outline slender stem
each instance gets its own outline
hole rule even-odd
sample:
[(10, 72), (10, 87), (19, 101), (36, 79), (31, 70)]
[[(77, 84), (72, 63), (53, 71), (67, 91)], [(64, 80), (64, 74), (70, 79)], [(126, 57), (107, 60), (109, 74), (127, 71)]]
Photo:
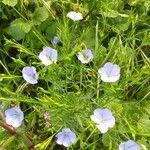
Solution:
[(18, 87), (16, 91), (16, 93), (22, 93), (22, 92), (24, 89), (28, 84), (29, 83), (24, 83), (24, 84)]
[(82, 86), (83, 74), (82, 75), (83, 71), (82, 65), (81, 63), (80, 70), (80, 90)]
[(96, 29), (95, 42), (95, 53), (98, 49), (98, 45), (99, 47), (98, 43), (99, 45), (98, 38), (98, 29), (99, 25), (97, 20)]
[(97, 82), (97, 100), (99, 97), (99, 88), (100, 80), (99, 75), (98, 73)]

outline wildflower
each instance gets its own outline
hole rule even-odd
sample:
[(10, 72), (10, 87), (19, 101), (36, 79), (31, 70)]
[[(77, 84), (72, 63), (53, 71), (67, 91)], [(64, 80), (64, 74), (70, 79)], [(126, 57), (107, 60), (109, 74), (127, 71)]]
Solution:
[(24, 118), (24, 114), (23, 113), (19, 108), (15, 107), (8, 109), (5, 111), (5, 114), (6, 118), (5, 116), (6, 123), (16, 128), (20, 126), (21, 125)]
[(93, 55), (91, 50), (87, 49), (83, 49), (85, 50), (82, 50), (82, 52), (79, 52), (77, 56), (78, 58), (83, 64), (88, 63), (93, 59)]
[(45, 127), (48, 128), (51, 126), (50, 121), (50, 114), (47, 112), (45, 112), (44, 115), (45, 123)]
[(96, 109), (95, 111), (94, 109), (94, 114), (90, 116), (92, 121), (94, 121), (97, 125), (96, 124), (97, 128), (102, 132), (100, 133), (106, 133), (110, 127), (111, 129), (115, 124), (115, 120), (114, 116), (113, 116), (111, 111), (108, 109)]
[(50, 116), (51, 115), (47, 112), (45, 113), (44, 114), (44, 118), (45, 120), (49, 120)]
[(55, 45), (58, 43), (59, 43), (59, 38), (56, 36), (54, 36), (52, 40), (52, 44)]
[(109, 63), (106, 63), (103, 67), (98, 70), (99, 73), (101, 77), (101, 80), (105, 82), (115, 82), (119, 80), (120, 76), (120, 67), (116, 64), (112, 64), (111, 62), (107, 62)]
[(141, 150), (140, 146), (132, 140), (127, 140), (129, 141), (124, 142), (119, 145), (119, 150)]
[(22, 71), (23, 77), (26, 81), (27, 83), (34, 84), (38, 83), (37, 79), (38, 81), (38, 75), (36, 71), (36, 68), (32, 66), (31, 67), (27, 66), (28, 67), (24, 67)]
[(56, 63), (57, 61), (57, 57), (58, 53), (57, 55), (57, 50), (54, 49), (50, 47), (44, 47), (42, 52), (39, 54), (39, 58), (45, 66), (51, 65), (52, 63)]
[(82, 20), (83, 18), (82, 14), (80, 12), (70, 11), (71, 12), (67, 13), (67, 17), (74, 21)]
[(57, 139), (56, 143), (60, 145), (65, 145), (63, 146), (68, 147), (73, 144), (76, 140), (76, 136), (74, 132), (72, 132), (69, 128), (65, 128), (61, 130), (63, 131), (61, 132), (60, 132), (56, 135)]
[(45, 127), (48, 128), (52, 125), (47, 121), (45, 123)]

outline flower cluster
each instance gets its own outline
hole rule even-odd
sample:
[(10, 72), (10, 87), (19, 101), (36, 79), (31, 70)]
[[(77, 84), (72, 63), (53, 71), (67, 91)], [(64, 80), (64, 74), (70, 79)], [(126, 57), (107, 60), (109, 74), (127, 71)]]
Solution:
[[(116, 120), (111, 111), (112, 110), (106, 109), (108, 108), (103, 109), (97, 108), (90, 117), (92, 121), (96, 124), (96, 126), (102, 134), (105, 134), (109, 129), (114, 127), (116, 122)], [(120, 78), (120, 69), (119, 65), (111, 63), (112, 62), (107, 62), (98, 71), (100, 77), (103, 82), (110, 82), (108, 83), (117, 82)], [(18, 108), (16, 107), (12, 107), (14, 108), (7, 109), (5, 112), (5, 119), (7, 124), (12, 126), (16, 128), (20, 126), (21, 125), (24, 118), (24, 115), (22, 111)], [(43, 47), (43, 49), (39, 54), (39, 58), (44, 65), (47, 66), (58, 63), (57, 62), (58, 57), (58, 53), (57, 50), (50, 47)], [(57, 134), (56, 137), (57, 138), (56, 143), (63, 146), (68, 147), (74, 143), (76, 142), (77, 138), (75, 133), (68, 128), (63, 128), (62, 131)], [(23, 68), (22, 73), (24, 80), (28, 83), (33, 84), (37, 84), (38, 82), (38, 75), (36, 71), (36, 68), (32, 66), (27, 66)], [(93, 52), (89, 49), (83, 49), (82, 51), (78, 52), (77, 57), (80, 62), (84, 64), (86, 64), (92, 61), (94, 57)], [(129, 141), (124, 142), (119, 145), (119, 150), (140, 150), (140, 146), (137, 144), (132, 140), (127, 140)], [(71, 11), (66, 16), (74, 21), (82, 20), (83, 18), (82, 14), (78, 12)], [(50, 126), (49, 122), (50, 118), (49, 113), (44, 113), (44, 118), (46, 122), (46, 127)], [(59, 38), (55, 36), (51, 41), (53, 45), (55, 45), (59, 42)]]
[(47, 111), (45, 114), (44, 112), (44, 118), (46, 122), (45, 123), (45, 127), (49, 128), (51, 124), (50, 123), (50, 115)]
[[(97, 124), (96, 126), (101, 132), (103, 134), (107, 132), (109, 128), (110, 128), (114, 127), (115, 123), (115, 119), (111, 111), (112, 110), (110, 110), (106, 108), (107, 109), (95, 109), (93, 115), (90, 116), (92, 121), (93, 121)], [(72, 131), (68, 128), (63, 128), (61, 132), (59, 132), (56, 136), (57, 140), (56, 141), (57, 144), (62, 145), (66, 147), (68, 147), (76, 142), (77, 138), (74, 132)], [(121, 143), (118, 148), (120, 149), (118, 150), (141, 150), (139, 145), (132, 140), (128, 140), (128, 141)]]

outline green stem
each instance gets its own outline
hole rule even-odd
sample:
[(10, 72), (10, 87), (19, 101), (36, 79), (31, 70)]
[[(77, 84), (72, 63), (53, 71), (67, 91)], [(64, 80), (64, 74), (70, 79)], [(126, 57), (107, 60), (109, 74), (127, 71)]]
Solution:
[(82, 64), (80, 67), (80, 90), (82, 85), (83, 76), (82, 71), (83, 73), (82, 68)]
[(97, 82), (97, 100), (99, 97), (99, 89), (100, 85), (99, 87), (100, 81), (99, 75), (98, 73)]

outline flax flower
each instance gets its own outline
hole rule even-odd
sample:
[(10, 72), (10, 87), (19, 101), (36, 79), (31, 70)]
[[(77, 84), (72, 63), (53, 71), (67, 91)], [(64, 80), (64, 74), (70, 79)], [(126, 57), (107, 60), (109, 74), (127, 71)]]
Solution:
[(120, 67), (116, 64), (112, 64), (111, 62), (107, 62), (109, 63), (106, 63), (103, 67), (98, 70), (100, 76), (102, 81), (107, 82), (115, 82), (119, 80), (120, 76)]
[(93, 54), (91, 50), (87, 49), (83, 49), (81, 53), (80, 51), (77, 56), (78, 58), (81, 62), (81, 63), (85, 64), (90, 62), (93, 58)]
[(96, 109), (95, 111), (94, 109), (94, 114), (90, 116), (92, 121), (93, 121), (95, 122), (97, 127), (101, 132), (102, 133), (106, 133), (110, 127), (111, 129), (115, 124), (115, 120), (114, 116), (113, 116), (111, 111), (108, 109)]
[(127, 140), (129, 141), (124, 142), (119, 145), (119, 150), (141, 150), (140, 146), (132, 140)]
[(56, 141), (57, 144), (62, 145), (66, 147), (68, 147), (73, 144), (76, 140), (77, 139), (75, 133), (73, 132), (68, 128), (63, 128), (61, 132), (59, 132), (56, 136), (57, 140)]
[(13, 126), (15, 128), (19, 127), (21, 125), (24, 118), (24, 113), (18, 108), (16, 107), (12, 107), (14, 108), (7, 109), (5, 112), (5, 120), (7, 124)]
[(57, 61), (58, 53), (57, 55), (57, 50), (54, 49), (50, 47), (44, 47), (42, 52), (40, 52), (39, 57), (39, 58), (45, 66), (51, 65), (52, 63), (56, 63)]
[(31, 67), (27, 66), (28, 67), (24, 67), (22, 71), (23, 78), (25, 79), (27, 83), (34, 84), (38, 83), (37, 79), (38, 81), (38, 75), (36, 71), (36, 68), (32, 66)]

